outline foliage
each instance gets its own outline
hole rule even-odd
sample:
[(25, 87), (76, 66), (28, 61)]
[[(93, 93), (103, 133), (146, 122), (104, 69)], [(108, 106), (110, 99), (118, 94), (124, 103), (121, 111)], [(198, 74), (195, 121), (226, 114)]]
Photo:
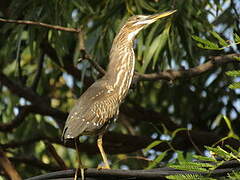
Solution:
[[(0, 147), (23, 178), (29, 177), (58, 170), (63, 168), (47, 144), (48, 141), (69, 169), (75, 167), (76, 153), (70, 148), (71, 144), (64, 145), (60, 140), (62, 130), (67, 114), (78, 97), (101, 75), (92, 65), (91, 60), (106, 69), (108, 62), (109, 53), (114, 37), (127, 18), (135, 14), (152, 14), (177, 8), (175, 15), (156, 22), (145, 29), (138, 35), (135, 44), (136, 66), (134, 71), (146, 75), (155, 75), (159, 73), (171, 73), (176, 71), (180, 75), (190, 69), (190, 74), (196, 72), (193, 68), (209, 62), (211, 58), (234, 54), (236, 61), (218, 64), (212, 68), (193, 76), (188, 74), (168, 82), (163, 78), (158, 79), (150, 78), (144, 81), (140, 78), (129, 93), (125, 101), (121, 106), (118, 121), (104, 138), (104, 145), (114, 168), (143, 169), (149, 169), (164, 165), (190, 170), (190, 167), (204, 171), (215, 168), (219, 165), (215, 158), (194, 155), (199, 152), (211, 151), (226, 161), (230, 159), (239, 159), (238, 149), (240, 132), (239, 111), (239, 89), (239, 54), (240, 46), (239, 13), (240, 5), (238, 0), (202, 1), (187, 0), (183, 1), (170, 0), (156, 0), (152, 1), (142, 0), (113, 1), (107, 0), (98, 1), (94, 0), (48, 1), (24, 0), (1, 0), (0, 5), (0, 17), (5, 19), (28, 20), (62, 26), (81, 29), (80, 33), (73, 33), (36, 26), (21, 24), (0, 22)], [(96, 167), (101, 162), (94, 138), (83, 136), (81, 140), (81, 157), (86, 167)], [(201, 175), (171, 175), (167, 178), (195, 178)], [(239, 177), (238, 171), (228, 174), (229, 178)], [(208, 162), (198, 164), (193, 158)], [(173, 161), (177, 155), (177, 164)], [(6, 176), (0, 169), (0, 174)], [(92, 59), (86, 58), (86, 54)], [(78, 63), (79, 58), (83, 60)]]
[[(177, 165), (171, 165), (170, 163), (169, 167), (176, 169), (183, 170), (188, 172), (188, 174), (183, 174), (171, 175), (167, 176), (167, 179), (209, 179), (214, 180), (215, 173), (214, 175), (214, 170), (218, 169), (220, 167), (225, 163), (235, 159), (239, 161), (240, 154), (239, 154), (238, 150), (234, 150), (232, 147), (228, 146), (228, 150), (230, 150), (231, 151), (226, 151), (220, 147), (218, 146), (216, 147), (206, 147), (206, 151), (207, 150), (210, 152), (211, 156), (199, 155), (194, 155), (192, 161), (184, 161), (181, 159), (179, 159), (179, 164)], [(238, 170), (237, 172), (229, 173), (229, 176), (224, 178), (227, 179), (235, 179), (240, 176)], [(195, 174), (198, 173), (200, 174)]]

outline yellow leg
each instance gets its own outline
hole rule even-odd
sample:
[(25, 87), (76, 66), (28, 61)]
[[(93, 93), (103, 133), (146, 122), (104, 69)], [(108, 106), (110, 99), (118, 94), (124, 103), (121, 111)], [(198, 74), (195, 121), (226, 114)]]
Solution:
[(82, 164), (80, 156), (80, 152), (78, 144), (79, 139), (77, 138), (74, 139), (75, 143), (76, 151), (77, 154), (78, 166), (76, 169), (74, 179), (75, 180), (79, 179), (78, 178), (78, 172), (80, 168), (81, 174), (81, 179), (84, 180), (84, 168)]
[(101, 167), (101, 169), (110, 169), (109, 163), (108, 162), (107, 157), (104, 151), (102, 144), (102, 139), (103, 135), (99, 135), (97, 140), (97, 144), (99, 149), (104, 162), (105, 166)]

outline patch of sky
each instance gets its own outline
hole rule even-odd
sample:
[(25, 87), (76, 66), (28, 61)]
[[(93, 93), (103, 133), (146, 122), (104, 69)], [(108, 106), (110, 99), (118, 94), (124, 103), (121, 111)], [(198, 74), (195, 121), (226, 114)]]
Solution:
[(171, 113), (175, 112), (174, 111), (174, 106), (172, 105), (171, 104), (168, 108), (168, 112)]
[(78, 9), (74, 9), (72, 12), (71, 16), (74, 22), (77, 22), (79, 19), (79, 13)]
[(162, 134), (160, 137), (160, 140), (169, 141), (171, 140), (171, 136), (170, 136), (166, 134)]
[(223, 96), (222, 99), (223, 104), (226, 105), (227, 105), (227, 103), (229, 99), (229, 97), (227, 96)]
[(201, 95), (204, 99), (205, 98), (207, 97), (207, 93), (204, 89), (201, 93)]
[(86, 141), (88, 137), (86, 136), (80, 136), (79, 140), (81, 141), (79, 142), (83, 142)]
[(54, 119), (50, 116), (45, 116), (45, 121), (52, 125), (56, 128), (60, 128), (59, 127)]
[(125, 170), (129, 170), (129, 167), (126, 165), (122, 165), (121, 164), (120, 169)]
[(149, 156), (147, 157), (148, 159), (153, 161), (156, 157), (156, 151), (151, 149), (151, 150), (148, 151)]
[(215, 0), (210, 0), (209, 3), (211, 3), (212, 7), (208, 6), (206, 9), (210, 11), (212, 13), (209, 13), (208, 18), (209, 22), (212, 23), (214, 22), (216, 16), (220, 16), (222, 12), (223, 12), (229, 7), (231, 2), (230, 1), (226, 1), (220, 0), (219, 3), (219, 5), (220, 3), (223, 11), (216, 11), (218, 8), (215, 2), (213, 1)]
[(19, 103), (21, 106), (28, 105), (30, 105), (32, 103), (23, 98), (20, 98)]
[(221, 111), (221, 114), (226, 115), (227, 110), (225, 106)]
[(191, 87), (189, 87), (192, 92), (193, 90), (193, 93), (196, 89), (196, 87), (192, 85), (189, 86)]
[(199, 64), (203, 64), (206, 60), (206, 57), (202, 57), (204, 56), (200, 57), (199, 62)]
[(158, 133), (153, 133), (151, 136), (152, 139), (156, 139), (158, 137)]
[(190, 130), (192, 129), (192, 124), (190, 123), (187, 124), (187, 129)]
[(210, 75), (205, 83), (205, 87), (207, 87), (217, 78), (219, 73), (220, 73), (221, 70), (219, 68), (219, 71), (218, 69), (216, 73), (215, 71), (215, 73)]
[(19, 109), (15, 107), (14, 106), (13, 111), (15, 116), (18, 115), (19, 111)]
[(182, 60), (184, 61), (181, 61), (181, 66), (185, 68), (186, 69), (190, 68), (189, 67), (189, 65), (187, 61), (186, 60)]
[(233, 110), (231, 110), (230, 113), (230, 119), (236, 119), (238, 116), (237, 112)]
[(212, 155), (209, 150), (206, 150), (202, 153), (207, 157), (212, 157)]
[(66, 83), (69, 88), (73, 88), (73, 77), (70, 75), (64, 72), (63, 75), (63, 77)]

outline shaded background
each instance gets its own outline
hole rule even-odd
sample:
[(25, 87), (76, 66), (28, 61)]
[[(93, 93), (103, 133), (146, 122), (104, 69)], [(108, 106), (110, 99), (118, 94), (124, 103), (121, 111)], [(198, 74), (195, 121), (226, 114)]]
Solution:
[[(137, 14), (151, 14), (177, 8), (177, 14), (159, 21), (148, 27), (138, 35), (135, 45), (136, 63), (136, 72), (144, 74), (155, 73), (169, 69), (182, 70), (197, 66), (204, 63), (213, 57), (235, 53), (239, 53), (239, 45), (234, 45), (221, 51), (213, 51), (198, 48), (192, 37), (194, 35), (216, 41), (209, 32), (216, 31), (225, 39), (233, 43), (233, 33), (240, 34), (239, 26), (240, 5), (238, 0), (204, 0), (200, 1), (184, 0), (121, 0), (117, 1), (105, 0), (100, 1), (92, 0), (52, 1), (20, 0), (1, 0), (0, 5), (0, 16), (6, 19), (27, 20), (81, 29), (80, 33), (65, 32), (37, 26), (21, 25), (14, 23), (0, 23), (0, 113), (0, 146), (22, 177), (28, 177), (66, 168), (63, 162), (57, 162), (56, 152), (64, 161), (68, 168), (76, 166), (76, 155), (71, 142), (64, 146), (60, 139), (61, 133), (68, 112), (74, 104), (75, 100), (97, 79), (102, 76), (94, 67), (94, 62), (98, 64), (105, 69), (108, 63), (108, 57), (113, 39), (121, 26), (128, 17)], [(225, 114), (230, 120), (236, 134), (240, 134), (239, 130), (240, 92), (236, 90), (229, 90), (228, 85), (234, 80), (225, 75), (225, 71), (239, 68), (239, 63), (232, 62), (206, 72), (195, 77), (188, 76), (171, 81), (150, 78), (144, 82), (140, 77), (133, 85), (126, 100), (121, 106), (118, 122), (112, 125), (109, 132), (104, 137), (104, 144), (113, 168), (134, 169), (142, 169), (148, 166), (149, 160), (153, 160), (164, 151), (169, 152), (164, 161), (174, 161), (177, 150), (182, 150), (185, 154), (204, 153), (204, 145), (210, 146), (228, 134), (229, 130), (220, 115)], [(80, 147), (84, 164), (88, 167), (96, 167), (101, 161), (94, 137), (84, 137)], [(156, 140), (161, 140), (160, 144), (143, 154), (142, 150)], [(220, 145), (229, 144), (235, 147), (239, 147), (239, 140), (229, 139)], [(0, 173), (5, 176), (2, 169)], [(79, 58), (83, 59), (78, 63)]]

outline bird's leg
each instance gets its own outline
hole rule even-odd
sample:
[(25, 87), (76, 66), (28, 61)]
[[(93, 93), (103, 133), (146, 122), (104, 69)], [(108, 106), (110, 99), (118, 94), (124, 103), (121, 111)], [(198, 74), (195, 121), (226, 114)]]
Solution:
[(102, 144), (102, 139), (103, 135), (99, 135), (97, 140), (97, 144), (99, 149), (104, 162), (105, 166), (98, 168), (101, 169), (110, 169), (109, 163), (108, 162), (107, 157), (104, 151)]
[(81, 179), (84, 180), (84, 168), (82, 164), (80, 156), (80, 152), (78, 144), (79, 144), (79, 139), (77, 138), (74, 139), (75, 143), (76, 153), (77, 153), (78, 167), (76, 169), (74, 179), (75, 180), (79, 179), (78, 178), (78, 172), (80, 168), (81, 174)]

